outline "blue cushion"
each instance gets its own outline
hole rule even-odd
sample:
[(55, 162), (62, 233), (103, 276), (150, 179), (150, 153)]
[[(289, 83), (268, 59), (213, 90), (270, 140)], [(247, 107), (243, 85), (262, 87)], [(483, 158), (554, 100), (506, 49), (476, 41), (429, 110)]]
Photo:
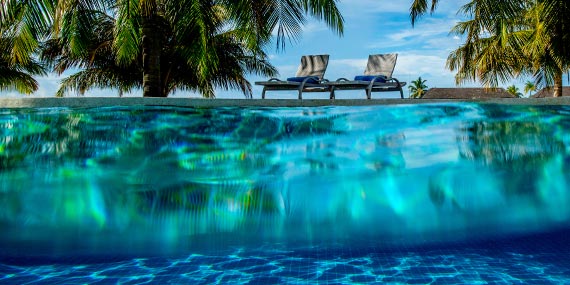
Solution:
[(312, 76), (308, 76), (306, 77), (295, 77), (287, 78), (287, 81), (302, 82), (307, 78), (311, 77), (310, 78), (306, 83), (310, 83), (315, 84), (319, 83), (317, 79), (317, 77)]
[(381, 77), (374, 82), (385, 83), (386, 81), (386, 76), (381, 75), (377, 76), (371, 75), (361, 75), (359, 76), (355, 76), (354, 80), (357, 81), (371, 81), (375, 78), (377, 77)]

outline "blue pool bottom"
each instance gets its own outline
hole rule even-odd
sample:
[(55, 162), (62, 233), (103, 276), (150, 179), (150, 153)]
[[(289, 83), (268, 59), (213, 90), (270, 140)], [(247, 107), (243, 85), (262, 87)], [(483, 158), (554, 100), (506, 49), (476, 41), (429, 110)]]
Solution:
[(2, 257), (0, 268), (0, 284), (215, 284), (370, 284), (374, 283), (397, 284), (570, 284), (570, 245), (568, 238), (570, 231), (560, 230), (548, 233), (477, 241), (466, 243), (401, 246), (397, 248), (378, 247), (373, 244), (352, 247), (341, 244), (296, 247), (289, 245), (267, 244), (256, 247), (238, 247), (214, 250), (207, 254), (183, 254), (172, 256), (75, 256), (66, 258), (29, 256)]

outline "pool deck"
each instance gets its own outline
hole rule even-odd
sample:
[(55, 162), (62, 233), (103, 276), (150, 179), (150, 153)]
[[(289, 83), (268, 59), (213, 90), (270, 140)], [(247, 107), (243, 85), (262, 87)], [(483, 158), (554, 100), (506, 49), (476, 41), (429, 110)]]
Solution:
[(211, 99), (189, 98), (153, 98), (131, 97), (117, 98), (119, 97), (66, 97), (62, 98), (48, 97), (45, 98), (31, 97), (25, 98), (0, 98), (0, 108), (35, 108), (58, 107), (90, 108), (95, 107), (118, 106), (169, 106), (192, 107), (208, 108), (209, 107), (308, 107), (331, 106), (361, 106), (384, 105), (417, 104), (426, 104), (449, 103), (466, 102), (490, 104), (529, 105), (570, 105), (570, 97), (550, 98), (519, 98), (458, 100), (438, 99), (340, 99), (333, 100), (325, 99), (308, 99), (304, 100), (290, 99)]

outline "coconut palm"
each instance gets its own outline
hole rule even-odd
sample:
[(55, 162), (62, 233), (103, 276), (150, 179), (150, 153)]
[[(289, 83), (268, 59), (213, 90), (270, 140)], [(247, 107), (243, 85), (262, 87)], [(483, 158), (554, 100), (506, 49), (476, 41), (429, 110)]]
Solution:
[(529, 97), (533, 94), (531, 93), (536, 91), (536, 84), (534, 82), (528, 81), (525, 83), (524, 90), (524, 94)]
[(524, 19), (524, 7), (513, 1), (474, 0), (463, 6), (462, 12), (470, 19), (453, 26), (452, 33), (466, 37), (465, 43), (449, 54), (446, 66), (453, 71), (457, 71), (455, 83), (460, 84), (466, 81), (480, 80), (486, 87), (495, 88), (501, 82), (507, 81), (519, 74), (528, 63), (527, 54), (523, 53), (522, 45), (524, 40), (530, 36), (525, 30), (529, 27), (520, 19)]
[[(200, 37), (198, 29), (189, 29), (184, 33), (175, 31), (171, 28), (180, 24), (164, 22), (161, 27), (161, 35), (164, 39), (160, 50), (161, 56), (160, 90), (163, 94), (167, 95), (177, 90), (188, 90), (199, 91), (206, 97), (214, 97), (214, 88), (239, 88), (247, 97), (251, 96), (251, 86), (244, 76), (248, 73), (253, 73), (265, 76), (275, 76), (276, 69), (267, 62), (265, 53), (260, 50), (250, 49), (240, 41), (233, 30), (224, 31), (207, 40), (212, 43), (205, 51), (207, 57), (215, 57), (223, 67), (212, 72), (207, 69), (196, 64), (203, 55), (191, 51), (200, 49), (199, 44), (192, 39)], [(113, 32), (116, 22), (112, 17), (96, 11), (99, 15), (98, 21), (93, 22), (90, 40), (84, 42), (86, 53), (77, 55), (70, 50), (69, 46), (64, 44), (67, 40), (62, 38), (49, 41), (42, 55), (54, 68), (60, 74), (70, 68), (79, 66), (82, 70), (64, 79), (57, 94), (61, 96), (70, 91), (75, 90), (81, 94), (91, 88), (117, 88), (121, 94), (134, 88), (143, 86), (143, 65), (140, 47), (132, 53), (139, 56), (128, 64), (116, 64), (116, 52), (113, 48), (114, 36)], [(167, 19), (180, 20), (189, 20), (183, 17), (179, 18), (173, 17)]]
[(421, 76), (418, 79), (411, 81), (411, 85), (408, 87), (410, 92), (410, 98), (420, 98), (426, 93), (428, 86), (424, 83), (428, 80), (422, 80)]
[[(470, 80), (478, 80), (488, 87), (496, 87), (499, 82), (504, 82), (521, 75), (530, 75), (534, 77), (536, 85), (554, 85), (554, 97), (562, 96), (562, 74), (570, 69), (570, 49), (565, 48), (570, 45), (570, 20), (566, 16), (570, 11), (570, 5), (564, 1), (552, 0), (546, 0), (534, 1), (530, 0), (510, 1), (473, 0), (462, 7), (460, 12), (467, 16), (470, 20), (457, 24), (451, 32), (459, 35), (466, 36), (466, 43), (449, 55), (447, 66), (453, 71), (457, 71), (456, 79), (458, 84)], [(420, 16), (427, 12), (427, 0), (415, 0), (411, 8), (412, 24)], [(432, 11), (437, 6), (438, 0), (432, 0)]]
[(563, 73), (567, 72), (570, 68), (570, 40), (570, 20), (567, 16), (570, 11), (570, 4), (565, 1), (553, 0), (543, 0), (539, 1), (528, 1), (533, 4), (529, 9), (529, 17), (533, 22), (533, 32), (531, 40), (526, 47), (528, 51), (534, 53), (532, 65), (534, 71), (535, 82), (539, 85), (553, 86), (553, 96), (558, 97), (562, 96), (562, 81)]
[(519, 88), (514, 85), (510, 85), (512, 86), (508, 86), (506, 89), (507, 92), (519, 98), (523, 96), (523, 95), (519, 90)]
[(217, 13), (227, 14), (229, 21), (225, 23), (233, 26), (239, 39), (244, 41), (248, 47), (258, 49), (268, 42), (273, 31), (277, 29), (277, 41), (278, 45), (284, 46), (284, 39), (296, 39), (302, 32), (301, 26), (305, 23), (307, 15), (312, 15), (328, 24), (334, 30), (342, 34), (343, 28), (343, 19), (336, 5), (336, 0), (309, 0), (305, 1), (271, 0), (256, 1), (252, 0), (221, 0), (217, 1), (195, 0), (182, 0), (176, 1), (158, 0), (118, 0), (115, 46), (118, 50), (117, 59), (121, 64), (129, 64), (136, 59), (135, 52), (140, 44), (142, 48), (143, 74), (143, 97), (152, 96), (161, 97), (166, 96), (160, 88), (161, 84), (160, 79), (162, 64), (160, 49), (165, 40), (161, 31), (161, 24), (173, 17), (181, 18), (175, 23), (180, 23), (181, 27), (173, 27), (174, 32), (186, 33), (191, 30), (200, 30), (199, 37), (192, 40), (196, 42), (192, 50), (183, 51), (199, 56), (193, 58), (199, 69), (197, 79), (202, 82), (206, 80), (206, 75), (213, 74), (221, 68), (218, 58), (213, 54), (206, 51), (212, 47), (213, 35), (220, 33)]

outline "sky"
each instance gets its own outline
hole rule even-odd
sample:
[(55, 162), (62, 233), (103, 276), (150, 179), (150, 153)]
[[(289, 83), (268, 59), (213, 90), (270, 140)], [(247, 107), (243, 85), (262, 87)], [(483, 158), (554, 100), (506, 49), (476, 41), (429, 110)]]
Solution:
[[(456, 13), (468, 0), (442, 0), (434, 14), (424, 16), (412, 27), (409, 17), (410, 0), (341, 0), (338, 4), (345, 21), (344, 35), (339, 37), (323, 23), (315, 20), (309, 20), (304, 28), (301, 39), (296, 42), (288, 42), (285, 50), (277, 50), (275, 43), (266, 48), (271, 62), (277, 69), (281, 79), (294, 76), (302, 55), (315, 54), (329, 54), (331, 58), (324, 78), (332, 80), (343, 77), (350, 78), (363, 74), (369, 54), (398, 53), (398, 58), (393, 77), (409, 83), (421, 76), (429, 88), (438, 87), (455, 87), (454, 73), (445, 68), (446, 58), (451, 51), (459, 47), (463, 41), (458, 37), (449, 34), (450, 28), (463, 19)], [(32, 96), (47, 97), (54, 96), (61, 78), (51, 73), (48, 77), (38, 78), (40, 89)], [(216, 98), (246, 98), (239, 90), (217, 90)], [(268, 91), (267, 98), (297, 98), (296, 91)], [(356, 91), (339, 91), (336, 95), (337, 99), (365, 98), (364, 92)], [(117, 90), (89, 90), (86, 96), (118, 96)], [(373, 93), (373, 98), (399, 98), (399, 92)], [(529, 79), (516, 79), (511, 82), (503, 83), (501, 88), (513, 84), (517, 85), (522, 93), (524, 82)], [(320, 99), (329, 98), (327, 93), (308, 93), (303, 97), (309, 99)], [(201, 97), (201, 95), (190, 92), (176, 92), (169, 97)], [(261, 98), (261, 86), (253, 85), (253, 98)], [(267, 78), (251, 75), (246, 78), (251, 82), (267, 80)], [(476, 87), (480, 86), (476, 81), (461, 85), (467, 87)], [(14, 92), (4, 92), (3, 96), (22, 96)], [(127, 96), (142, 96), (142, 91), (138, 90)], [(403, 96), (408, 97), (410, 91), (405, 87)]]

